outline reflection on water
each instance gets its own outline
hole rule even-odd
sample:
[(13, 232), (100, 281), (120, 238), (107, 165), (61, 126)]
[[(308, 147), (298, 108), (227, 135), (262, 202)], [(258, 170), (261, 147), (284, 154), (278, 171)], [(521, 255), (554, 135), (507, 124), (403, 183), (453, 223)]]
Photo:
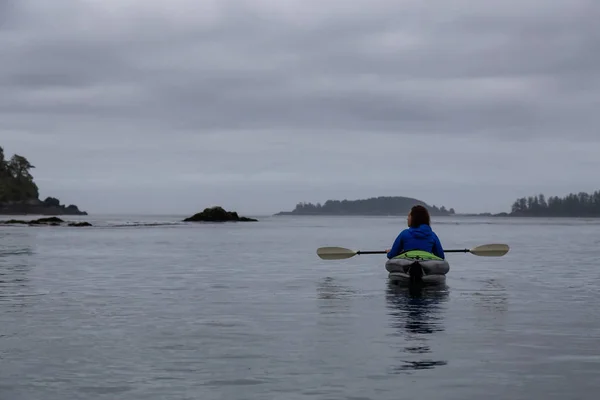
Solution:
[(341, 299), (345, 297), (350, 296), (357, 292), (349, 287), (343, 286), (337, 283), (334, 279), (330, 277), (326, 277), (317, 284), (317, 290), (318, 298), (324, 300), (336, 300)]
[(387, 305), (391, 319), (391, 325), (397, 332), (392, 335), (404, 338), (409, 343), (402, 350), (401, 365), (394, 368), (395, 373), (422, 369), (429, 369), (447, 364), (447, 360), (431, 360), (431, 349), (428, 343), (430, 335), (444, 330), (443, 319), (443, 305), (448, 299), (449, 293), (447, 285), (436, 287), (400, 286), (388, 281), (388, 286), (386, 294)]
[(508, 297), (506, 289), (504, 285), (495, 279), (486, 279), (483, 283), (482, 288), (474, 293), (476, 299), (475, 304), (478, 308), (480, 308), (485, 312), (505, 313), (508, 308)]
[(349, 305), (348, 298), (356, 294), (356, 291), (349, 287), (338, 284), (335, 279), (330, 277), (326, 277), (317, 284), (317, 296), (320, 301), (318, 305), (321, 313), (335, 313), (341, 310), (349, 310)]
[(32, 246), (29, 243), (30, 236), (16, 233), (9, 235), (5, 232), (0, 232), (0, 240), (2, 244), (0, 251), (0, 305), (14, 307), (18, 308), (29, 305), (28, 297), (32, 296), (31, 289), (28, 276), (31, 269), (31, 265), (28, 257), (34, 254)]
[(0, 243), (2, 243), (0, 250), (0, 267), (4, 266), (8, 261), (9, 263), (11, 257), (25, 255), (33, 255), (33, 247), (31, 244), (31, 236), (20, 232), (14, 232), (0, 231)]

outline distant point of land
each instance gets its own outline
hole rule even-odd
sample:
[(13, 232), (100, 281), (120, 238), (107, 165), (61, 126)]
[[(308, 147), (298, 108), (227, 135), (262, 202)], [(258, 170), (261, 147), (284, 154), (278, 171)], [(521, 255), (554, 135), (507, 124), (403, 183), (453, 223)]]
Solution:
[(571, 193), (563, 197), (553, 196), (547, 198), (542, 194), (520, 198), (515, 201), (511, 208), (510, 216), (521, 217), (561, 217), (584, 218), (593, 218), (600, 217), (600, 191), (598, 190), (592, 193), (580, 192), (577, 194)]
[(310, 215), (333, 216), (337, 215), (344, 216), (388, 216), (407, 215), (413, 205), (421, 205), (427, 208), (432, 216), (444, 216), (455, 215), (454, 208), (447, 209), (443, 206), (430, 205), (421, 200), (413, 198), (397, 196), (393, 197), (389, 196), (381, 196), (366, 199), (352, 200), (328, 200), (323, 204), (319, 203), (315, 204), (302, 202), (297, 204), (294, 210), (280, 212), (274, 215)]
[(553, 196), (547, 197), (543, 194), (519, 198), (512, 204), (511, 211), (498, 213), (456, 214), (461, 216), (472, 217), (533, 217), (556, 218), (600, 218), (600, 189), (592, 193), (580, 192), (576, 194), (570, 193), (563, 197)]
[(31, 169), (35, 168), (25, 157), (15, 154), (8, 160), (5, 159), (4, 150), (0, 146), (0, 215), (26, 215), (30, 214), (43, 215), (87, 215), (86, 211), (80, 211), (76, 205), (72, 205), (66, 206), (61, 204), (57, 198), (49, 197), (42, 201), (39, 198), (39, 191), (30, 172)]
[(183, 222), (256, 222), (257, 220), (252, 218), (244, 217), (240, 217), (237, 212), (227, 211), (219, 206), (215, 206), (217, 207), (205, 208), (203, 211), (183, 220)]
[(596, 218), (600, 217), (600, 191), (596, 191), (592, 193), (580, 192), (576, 194), (571, 193), (563, 197), (553, 196), (547, 198), (544, 194), (519, 198), (512, 205), (510, 212), (503, 212), (495, 214), (489, 213), (467, 214), (460, 214), (460, 216), (472, 217), (534, 217), (557, 218)]

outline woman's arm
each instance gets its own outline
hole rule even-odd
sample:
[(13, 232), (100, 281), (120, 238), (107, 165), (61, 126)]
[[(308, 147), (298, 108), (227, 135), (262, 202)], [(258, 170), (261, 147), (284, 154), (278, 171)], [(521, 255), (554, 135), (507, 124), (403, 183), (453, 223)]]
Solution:
[(402, 250), (402, 231), (396, 238), (391, 249), (392, 250), (389, 250), (387, 254), (387, 258), (390, 259), (400, 254)]
[(434, 234), (434, 241), (433, 254), (443, 259), (445, 259), (445, 256), (443, 248), (439, 239), (435, 233)]

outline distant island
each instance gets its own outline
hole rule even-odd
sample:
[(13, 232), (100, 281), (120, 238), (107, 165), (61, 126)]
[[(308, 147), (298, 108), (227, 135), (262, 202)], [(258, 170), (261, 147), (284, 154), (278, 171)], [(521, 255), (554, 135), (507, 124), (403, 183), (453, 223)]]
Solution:
[(39, 191), (30, 172), (31, 169), (35, 168), (25, 157), (15, 154), (9, 160), (5, 160), (4, 149), (0, 146), (0, 215), (25, 215), (29, 214), (46, 215), (87, 215), (87, 212), (79, 210), (77, 206), (73, 205), (66, 206), (61, 204), (57, 198), (51, 197), (47, 197), (43, 202), (39, 198)]
[(274, 215), (282, 215), (339, 215), (348, 216), (352, 215), (361, 216), (388, 216), (407, 215), (413, 205), (421, 205), (427, 208), (432, 216), (444, 216), (455, 215), (454, 208), (447, 209), (443, 206), (439, 207), (425, 203), (424, 201), (408, 197), (394, 196), (381, 196), (366, 199), (352, 200), (328, 200), (323, 204), (319, 203), (315, 204), (302, 202), (297, 204), (293, 211), (283, 211)]

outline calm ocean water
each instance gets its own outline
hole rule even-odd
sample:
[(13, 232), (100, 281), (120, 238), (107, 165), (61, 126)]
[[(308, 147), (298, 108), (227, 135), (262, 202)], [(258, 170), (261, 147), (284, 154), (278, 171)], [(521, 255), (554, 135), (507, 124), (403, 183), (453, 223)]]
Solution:
[(388, 284), (383, 255), (365, 255), (339, 261), (322, 261), (314, 254), (318, 246), (340, 246), (363, 250), (387, 249), (405, 223), (405, 218), (370, 218), (262, 217), (258, 223), (218, 224), (177, 224), (181, 217), (87, 217), (67, 218), (84, 219), (99, 226), (91, 228), (47, 227), (0, 227), (0, 400), (128, 399), (403, 399), (597, 399), (600, 388), (600, 220), (438, 218), (432, 223), (445, 248), (465, 248), (487, 243), (508, 243), (512, 250), (502, 258), (487, 258), (464, 254), (448, 254), (451, 267), (446, 287), (415, 293)]

